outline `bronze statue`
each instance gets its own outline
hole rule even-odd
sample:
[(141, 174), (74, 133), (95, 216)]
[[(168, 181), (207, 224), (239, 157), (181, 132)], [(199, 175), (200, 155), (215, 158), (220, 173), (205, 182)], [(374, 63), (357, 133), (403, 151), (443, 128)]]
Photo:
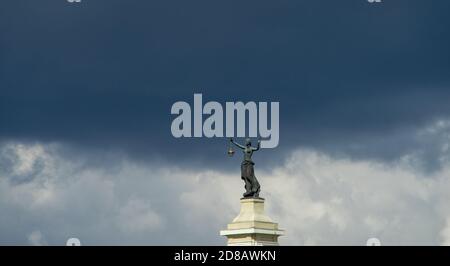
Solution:
[(245, 187), (246, 191), (243, 195), (244, 198), (255, 197), (259, 197), (260, 185), (254, 173), (254, 163), (251, 158), (254, 151), (259, 151), (260, 147), (261, 140), (258, 140), (258, 144), (256, 148), (251, 146), (251, 142), (250, 139), (246, 139), (246, 142), (245, 146), (235, 142), (231, 137), (230, 142), (242, 149), (244, 154), (244, 158), (241, 164), (241, 177), (245, 183)]

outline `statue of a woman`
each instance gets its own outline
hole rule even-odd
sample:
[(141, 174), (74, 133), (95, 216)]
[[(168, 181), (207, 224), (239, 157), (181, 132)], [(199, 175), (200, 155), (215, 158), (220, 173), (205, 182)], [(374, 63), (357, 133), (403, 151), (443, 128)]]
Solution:
[(244, 154), (244, 158), (241, 164), (241, 178), (244, 179), (246, 192), (243, 195), (244, 198), (249, 197), (259, 197), (260, 187), (259, 183), (255, 176), (254, 171), (254, 163), (251, 158), (254, 151), (258, 151), (260, 148), (260, 140), (258, 140), (258, 144), (256, 148), (251, 146), (251, 142), (250, 139), (246, 139), (246, 143), (245, 146), (235, 142), (231, 137), (229, 141), (241, 149), (242, 149)]

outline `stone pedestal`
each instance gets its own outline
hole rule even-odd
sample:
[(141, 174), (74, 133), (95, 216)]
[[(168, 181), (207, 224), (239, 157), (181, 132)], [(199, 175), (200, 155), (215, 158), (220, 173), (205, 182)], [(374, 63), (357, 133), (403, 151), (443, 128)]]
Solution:
[(228, 225), (226, 230), (220, 231), (220, 235), (225, 236), (228, 238), (227, 246), (269, 246), (278, 245), (278, 237), (284, 234), (283, 230), (278, 229), (278, 224), (273, 222), (264, 212), (264, 199), (260, 198), (241, 198), (241, 209), (239, 215)]

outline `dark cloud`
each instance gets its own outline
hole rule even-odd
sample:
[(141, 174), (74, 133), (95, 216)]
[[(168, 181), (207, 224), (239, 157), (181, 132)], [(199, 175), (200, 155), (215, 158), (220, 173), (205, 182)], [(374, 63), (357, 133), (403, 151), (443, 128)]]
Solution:
[[(176, 160), (192, 164), (191, 158), (213, 161), (210, 156), (226, 149), (224, 140), (174, 139), (170, 133), (170, 106), (177, 100), (192, 101), (193, 92), (203, 92), (205, 100), (281, 101), (281, 138), (278, 153), (289, 151), (291, 147), (307, 146), (355, 155), (391, 159), (409, 150), (411, 143), (404, 141), (415, 137), (410, 133), (438, 119), (449, 117), (450, 55), (449, 2), (445, 0), (425, 1), (387, 0), (377, 6), (364, 0), (356, 1), (175, 1), (166, 2), (104, 0), (84, 1), (80, 4), (70, 4), (65, 1), (6, 1), (0, 12), (0, 138), (31, 141), (66, 142), (76, 146), (123, 150), (138, 158), (158, 156), (165, 160)], [(260, 159), (266, 158), (262, 152)]]

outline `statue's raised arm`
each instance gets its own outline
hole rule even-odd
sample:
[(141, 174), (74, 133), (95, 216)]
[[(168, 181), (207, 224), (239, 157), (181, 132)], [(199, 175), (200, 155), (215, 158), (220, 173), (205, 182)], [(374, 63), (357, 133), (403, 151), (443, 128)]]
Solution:
[(241, 149), (245, 149), (246, 147), (234, 141), (233, 138), (230, 138), (230, 142), (232, 143)]

